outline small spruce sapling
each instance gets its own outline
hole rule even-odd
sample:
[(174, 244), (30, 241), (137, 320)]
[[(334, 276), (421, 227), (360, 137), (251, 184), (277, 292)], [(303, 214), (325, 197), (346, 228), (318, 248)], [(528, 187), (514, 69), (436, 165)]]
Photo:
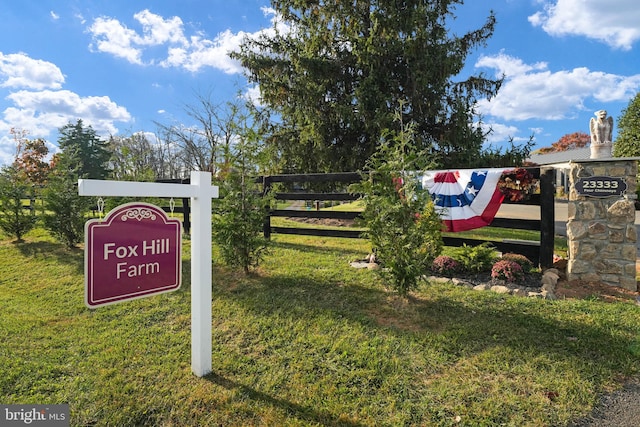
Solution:
[(427, 157), (424, 153), (417, 153), (413, 144), (413, 125), (403, 125), (401, 115), (397, 112), (397, 118), (401, 125), (399, 133), (386, 138), (368, 163), (370, 173), (364, 174), (361, 182), (352, 186), (352, 191), (363, 194), (364, 209), (361, 222), (368, 228), (365, 234), (369, 239), (383, 268), (377, 270), (386, 282), (391, 284), (399, 294), (404, 295), (416, 288), (420, 280), (429, 270), (435, 257), (442, 251), (441, 219), (435, 210), (429, 192), (421, 187), (418, 177), (418, 171), (427, 169), (426, 161)]
[(241, 267), (246, 274), (259, 265), (263, 257), (267, 254), (269, 241), (263, 235), (263, 226), (267, 208), (271, 200), (269, 194), (262, 194), (260, 184), (256, 183), (255, 178), (259, 156), (258, 135), (249, 126), (245, 126), (238, 131), (238, 138), (229, 154), (230, 160), (225, 169), (220, 175), (221, 182), (220, 186), (221, 198), (216, 201), (213, 219), (213, 240), (219, 246), (223, 259), (228, 266)]
[(43, 192), (43, 198), (46, 210), (44, 217), (44, 227), (60, 242), (70, 249), (74, 248), (84, 240), (84, 225), (86, 221), (86, 217), (91, 205), (96, 201), (92, 198), (79, 196), (78, 192), (77, 183), (79, 176), (75, 156), (63, 153), (54, 169), (50, 173), (48, 183)]
[(33, 209), (29, 210), (24, 209), (23, 204), (23, 199), (30, 199), (32, 188), (28, 181), (27, 177), (13, 166), (5, 166), (0, 173), (0, 229), (8, 235), (16, 238), (17, 242), (23, 242), (23, 236), (35, 226), (37, 218)]

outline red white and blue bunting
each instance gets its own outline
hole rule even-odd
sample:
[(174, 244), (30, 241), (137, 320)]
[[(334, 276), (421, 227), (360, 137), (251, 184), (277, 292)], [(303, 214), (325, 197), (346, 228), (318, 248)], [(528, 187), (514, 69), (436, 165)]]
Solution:
[(455, 232), (469, 230), (486, 226), (492, 222), (502, 203), (504, 196), (498, 185), (500, 178), (506, 169), (498, 168), (478, 170), (465, 169), (441, 171), (426, 171), (422, 178), (422, 186), (429, 191), (437, 210), (442, 218), (447, 231)]

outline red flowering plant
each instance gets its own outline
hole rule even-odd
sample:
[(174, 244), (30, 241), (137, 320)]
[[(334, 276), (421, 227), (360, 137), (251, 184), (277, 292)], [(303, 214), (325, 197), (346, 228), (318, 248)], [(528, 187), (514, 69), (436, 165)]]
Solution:
[(519, 264), (522, 268), (525, 274), (530, 272), (533, 268), (533, 262), (525, 256), (521, 254), (513, 253), (504, 253), (500, 259), (505, 260), (513, 261)]
[(435, 274), (447, 277), (451, 277), (460, 271), (462, 267), (461, 263), (452, 257), (444, 255), (439, 255), (432, 261), (431, 271)]
[(521, 266), (517, 262), (509, 260), (500, 260), (493, 265), (491, 272), (491, 277), (494, 279), (503, 280), (507, 282), (513, 283), (521, 281), (525, 278), (524, 272)]
[(505, 199), (514, 202), (519, 202), (528, 199), (530, 195), (534, 192), (537, 186), (537, 181), (529, 170), (525, 168), (517, 168), (503, 173), (498, 183), (498, 187), (505, 196)]

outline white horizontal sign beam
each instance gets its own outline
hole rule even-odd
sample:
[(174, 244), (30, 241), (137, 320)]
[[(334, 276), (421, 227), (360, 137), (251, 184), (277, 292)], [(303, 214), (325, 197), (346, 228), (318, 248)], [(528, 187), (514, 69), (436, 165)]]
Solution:
[[(218, 198), (218, 186), (210, 186), (204, 187), (186, 184), (157, 183), (151, 182), (137, 182), (84, 179), (78, 180), (78, 194), (82, 196), (109, 196), (132, 197), (201, 197)], [(210, 190), (203, 194), (203, 190)]]

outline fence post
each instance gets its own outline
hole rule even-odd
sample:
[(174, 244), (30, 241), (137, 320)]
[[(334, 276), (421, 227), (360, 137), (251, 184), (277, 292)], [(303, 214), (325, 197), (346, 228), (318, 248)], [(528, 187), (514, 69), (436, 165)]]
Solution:
[[(265, 206), (265, 216), (263, 226), (263, 234), (265, 239), (270, 239), (271, 235), (271, 229), (270, 220), (271, 216), (270, 214), (271, 206)], [(271, 188), (271, 177), (263, 176), (263, 198), (270, 192)]]
[(191, 223), (190, 218), (190, 211), (191, 213), (190, 204), (190, 199), (188, 198), (182, 198), (183, 214), (183, 225), (184, 231), (186, 234), (190, 234)]
[(540, 252), (539, 263), (541, 268), (548, 268), (552, 267), (553, 263), (554, 241), (555, 235), (555, 168), (541, 168), (540, 173)]

